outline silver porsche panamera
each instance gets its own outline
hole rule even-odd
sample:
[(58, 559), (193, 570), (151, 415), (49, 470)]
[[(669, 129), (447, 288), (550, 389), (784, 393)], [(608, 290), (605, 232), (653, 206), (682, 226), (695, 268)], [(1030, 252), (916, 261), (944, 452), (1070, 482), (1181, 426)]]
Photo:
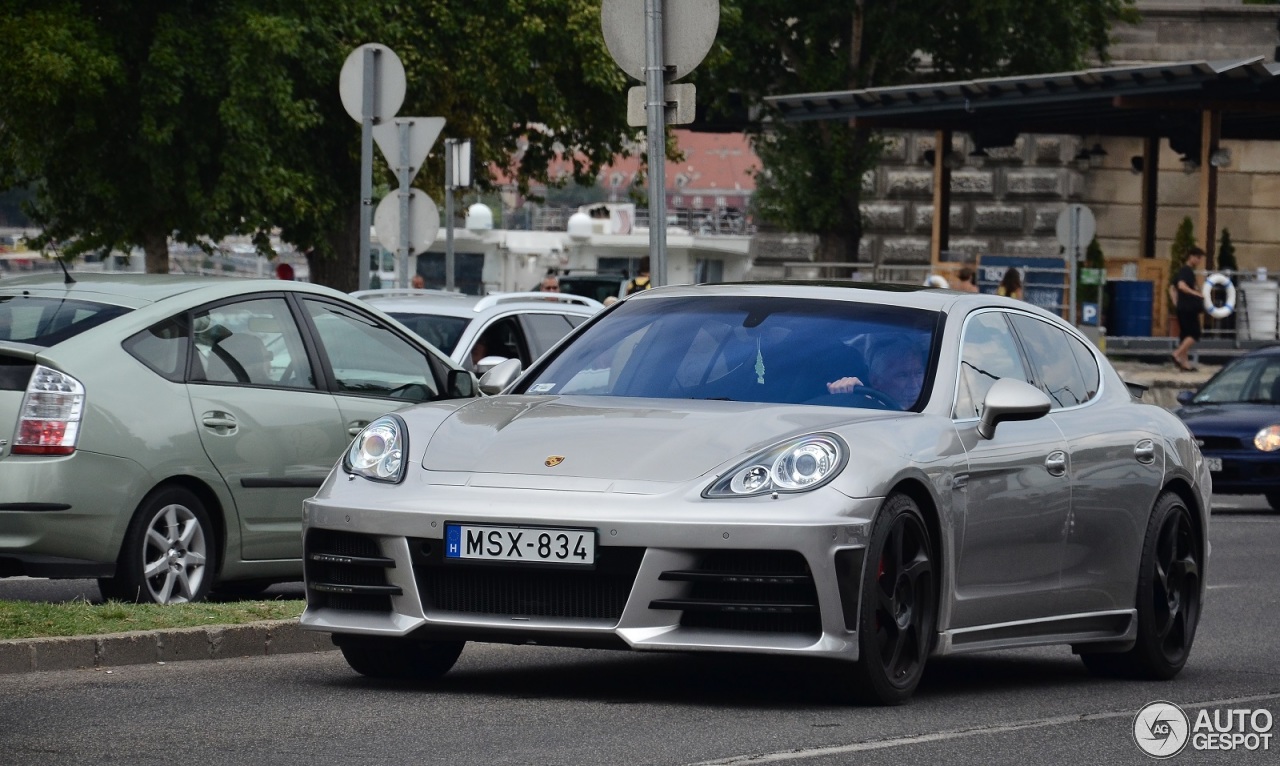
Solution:
[(1189, 657), (1204, 595), (1210, 484), (1207, 468), (1187, 430), (1170, 412), (1140, 401), (1090, 343), (1062, 320), (1021, 301), (940, 290), (785, 284), (664, 287), (632, 296), (584, 324), (521, 375), (513, 362), (488, 372), (480, 386), (501, 396), (418, 405), (375, 420), (357, 438), (304, 512), (308, 628), (331, 632), (352, 668), (368, 676), (431, 679), (447, 673), (468, 641), (683, 651), (764, 653), (828, 658), (851, 696), (892, 705), (909, 699), (930, 656), (1051, 644), (1069, 645), (1097, 673), (1172, 679)]

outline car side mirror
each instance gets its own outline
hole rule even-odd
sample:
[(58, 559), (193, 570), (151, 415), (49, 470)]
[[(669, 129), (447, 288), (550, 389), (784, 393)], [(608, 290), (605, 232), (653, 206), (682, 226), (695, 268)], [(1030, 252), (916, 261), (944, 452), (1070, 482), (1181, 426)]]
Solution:
[(986, 440), (994, 437), (996, 428), (1000, 423), (1008, 421), (1021, 421), (1038, 419), (1048, 413), (1052, 405), (1048, 396), (1041, 390), (1025, 382), (1008, 378), (1002, 378), (994, 383), (988, 391), (983, 401), (983, 406), (977, 429), (980, 436)]
[(481, 376), (479, 382), (480, 392), (489, 395), (495, 395), (500, 393), (508, 387), (522, 373), (522, 362), (518, 359), (505, 359), (494, 366)]
[(471, 371), (455, 369), (448, 372), (447, 385), (450, 398), (469, 398), (477, 396), (479, 391), (478, 379)]
[(1195, 395), (1195, 391), (1186, 390), (1178, 392), (1176, 399), (1179, 404), (1184, 405), (1188, 405), (1192, 404)]
[(487, 355), (475, 363), (476, 374), (481, 377), (501, 363), (510, 359), (508, 357), (496, 355)]

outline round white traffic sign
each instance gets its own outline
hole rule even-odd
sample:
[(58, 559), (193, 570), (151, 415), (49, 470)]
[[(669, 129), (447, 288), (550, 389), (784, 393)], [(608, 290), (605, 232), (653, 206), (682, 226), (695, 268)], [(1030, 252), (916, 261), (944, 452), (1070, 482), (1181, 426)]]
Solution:
[[(679, 79), (697, 67), (714, 44), (718, 28), (720, 9), (719, 0), (674, 0), (663, 4), (663, 64), (674, 69), (674, 79)], [(646, 33), (645, 2), (641, 0), (603, 0), (601, 16), (602, 28), (607, 48), (620, 68), (635, 79), (645, 82), (646, 50)]]
[[(432, 199), (420, 189), (410, 189), (409, 218), (410, 222), (409, 247), (414, 253), (424, 253), (434, 240), (440, 225), (438, 208)], [(382, 246), (393, 253), (400, 249), (401, 229), (400, 201), (398, 191), (387, 194), (375, 209), (374, 226), (377, 239)]]
[(404, 101), (407, 85), (406, 74), (402, 63), (396, 54), (386, 46), (378, 43), (370, 43), (358, 47), (347, 57), (340, 74), (339, 87), (342, 103), (348, 114), (359, 123), (364, 116), (365, 50), (374, 51), (376, 93), (372, 117), (382, 120), (386, 120), (396, 115)]
[[(1074, 242), (1078, 250), (1077, 257), (1082, 257), (1086, 249), (1095, 237), (1097, 228), (1095, 217), (1088, 207), (1078, 203), (1069, 205), (1059, 215), (1056, 222), (1056, 233), (1059, 244), (1064, 248), (1070, 248)], [(1073, 240), (1073, 227), (1075, 230)]]

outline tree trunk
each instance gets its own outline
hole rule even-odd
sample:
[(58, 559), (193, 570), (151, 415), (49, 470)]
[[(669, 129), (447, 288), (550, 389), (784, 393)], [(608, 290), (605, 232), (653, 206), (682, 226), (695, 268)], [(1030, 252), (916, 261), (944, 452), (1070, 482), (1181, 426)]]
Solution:
[(313, 250), (307, 254), (311, 282), (331, 287), (344, 292), (351, 292), (359, 288), (359, 273), (358, 266), (360, 247), (360, 212), (358, 203), (346, 209), (345, 225), (328, 235), (329, 253), (319, 253)]
[(147, 232), (143, 237), (142, 245), (145, 255), (144, 263), (146, 273), (165, 274), (169, 273), (169, 259), (168, 240), (166, 234), (159, 232)]

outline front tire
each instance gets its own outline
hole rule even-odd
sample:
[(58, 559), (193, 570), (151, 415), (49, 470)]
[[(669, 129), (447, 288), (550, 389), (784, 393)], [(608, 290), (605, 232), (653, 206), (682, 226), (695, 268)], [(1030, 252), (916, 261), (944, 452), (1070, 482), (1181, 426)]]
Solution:
[(428, 681), (440, 679), (453, 667), (465, 645), (464, 641), (418, 641), (410, 639), (340, 635), (335, 634), (334, 638), (349, 666), (359, 674), (373, 678)]
[(1090, 671), (1100, 675), (1156, 680), (1172, 680), (1181, 670), (1189, 656), (1200, 614), (1201, 576), (1201, 542), (1195, 532), (1189, 509), (1179, 496), (1173, 493), (1165, 493), (1158, 499), (1148, 524), (1142, 554), (1137, 592), (1138, 635), (1135, 645), (1125, 653), (1081, 653), (1081, 659)]
[(860, 658), (853, 668), (851, 691), (856, 700), (871, 704), (900, 705), (910, 698), (922, 677), (927, 658), (932, 649), (937, 603), (934, 565), (935, 557), (927, 526), (916, 502), (906, 495), (896, 494), (888, 498), (877, 517), (870, 542), (861, 592), (858, 627)]
[(99, 579), (99, 589), (105, 599), (143, 603), (165, 604), (195, 602), (204, 599), (212, 585), (216, 546), (214, 528), (200, 499), (189, 490), (174, 486), (156, 489), (142, 501), (127, 529), (114, 578)]

